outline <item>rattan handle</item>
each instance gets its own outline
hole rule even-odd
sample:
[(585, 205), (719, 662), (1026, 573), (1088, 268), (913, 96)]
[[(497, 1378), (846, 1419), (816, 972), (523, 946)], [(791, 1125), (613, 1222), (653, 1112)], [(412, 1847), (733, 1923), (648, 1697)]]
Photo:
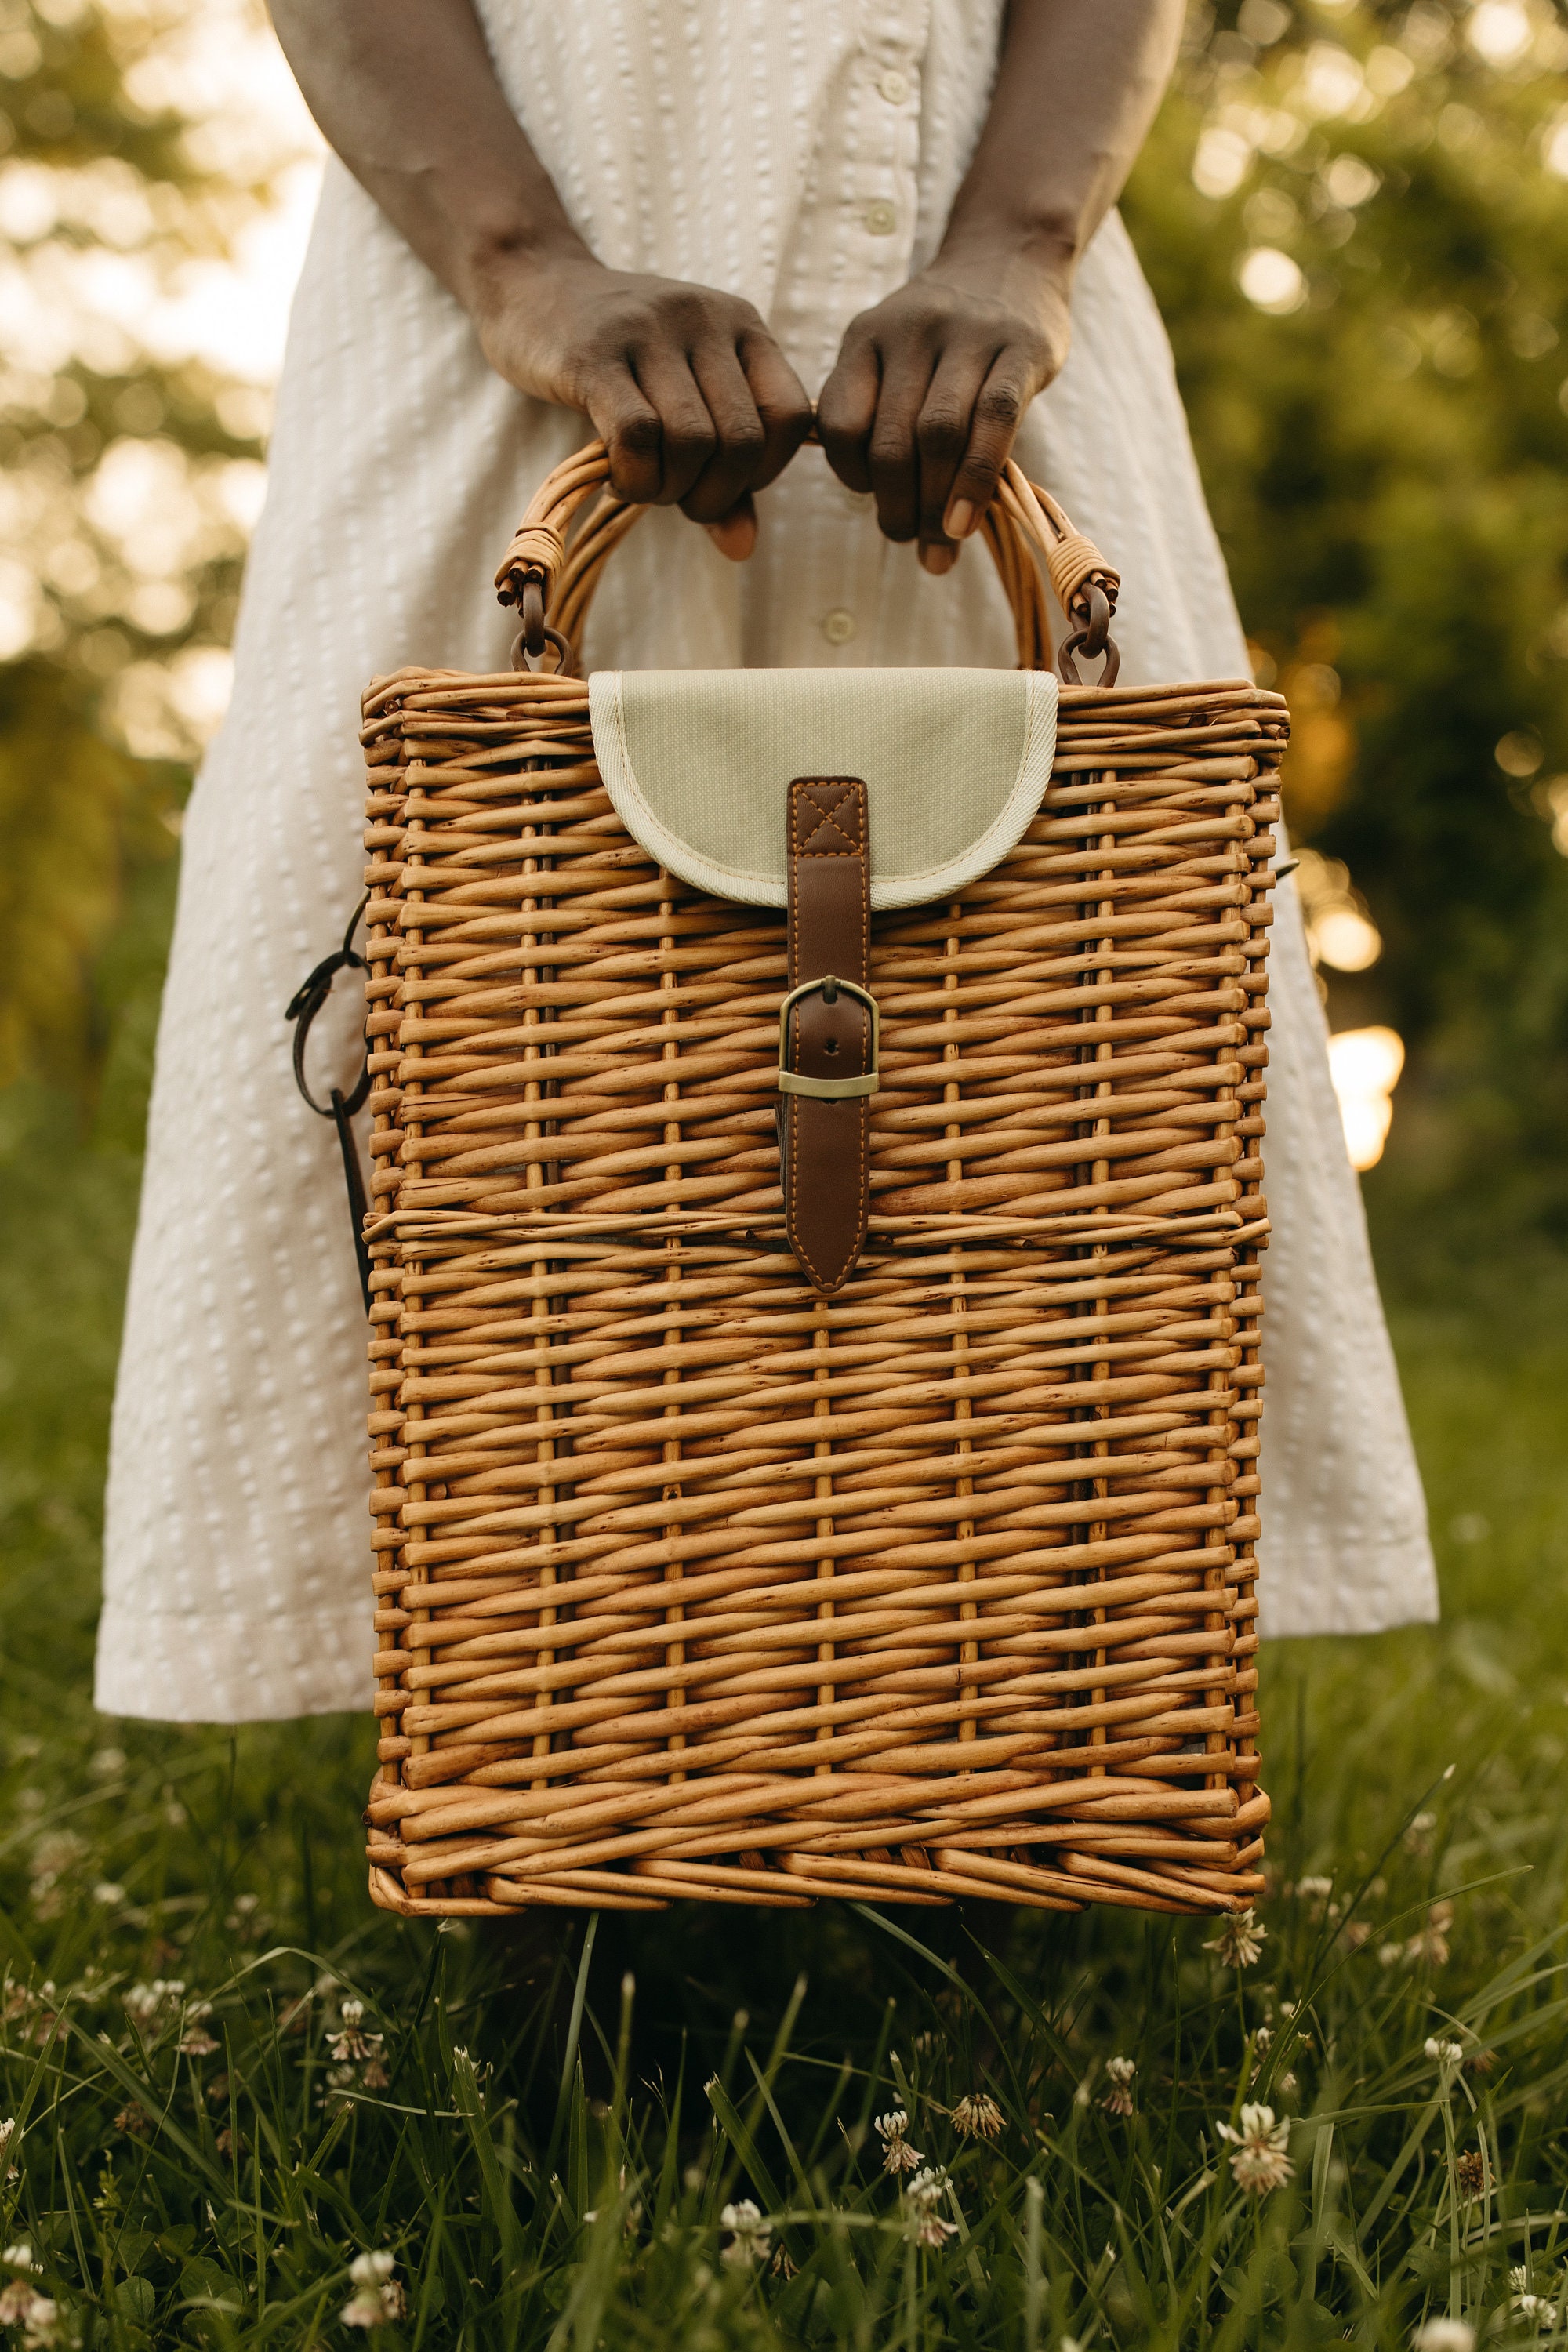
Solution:
[[(608, 486), (609, 463), (604, 444), (595, 440), (576, 452), (548, 476), (529, 505), (495, 579), (500, 603), (519, 605), (532, 652), (543, 649), (542, 624), (575, 644), (609, 555), (646, 509), (621, 500)], [(1052, 648), (1041, 565), (1061, 607), (1080, 632), (1092, 626), (1096, 589), (1103, 595), (1106, 618), (1115, 606), (1121, 577), (1089, 540), (1079, 533), (1055, 500), (1010, 460), (981, 527), (1014, 614), (1020, 667), (1042, 669), (1051, 667)], [(583, 504), (597, 490), (604, 491), (591, 515), (568, 543), (567, 530)]]

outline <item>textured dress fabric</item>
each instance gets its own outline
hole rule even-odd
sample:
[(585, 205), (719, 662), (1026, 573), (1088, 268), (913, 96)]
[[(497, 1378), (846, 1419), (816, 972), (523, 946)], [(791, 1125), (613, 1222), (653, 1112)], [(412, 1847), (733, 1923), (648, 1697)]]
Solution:
[[(189, 808), (113, 1427), (97, 1700), (110, 1713), (228, 1722), (361, 1706), (371, 1696), (363, 1324), (334, 1137), (295, 1097), (283, 1007), (306, 970), (340, 937), (362, 887), (357, 700), (366, 679), (409, 662), (482, 670), (504, 666), (510, 629), (489, 582), (514, 520), (542, 476), (585, 436), (582, 420), (528, 400), (488, 371), (469, 323), (342, 168), (331, 163), (290, 326), (264, 512), (247, 573), (230, 716), (210, 750)], [(813, 392), (826, 380), (846, 324), (930, 258), (986, 112), (1004, 0), (596, 0), (592, 9), (489, 0), (484, 20), (504, 88), (576, 223), (604, 261), (725, 286), (756, 304)], [(1275, 935), (1267, 1183), (1275, 1234), (1266, 1273), (1263, 1587), (1265, 1632), (1368, 1631), (1435, 1614), (1435, 1584), (1420, 1486), (1327, 1068), (1323, 1026), (1292, 887), (1284, 885)], [(591, 667), (1011, 665), (1007, 608), (979, 547), (940, 582), (879, 534), (869, 502), (846, 492), (812, 449), (762, 499), (759, 551), (738, 568), (676, 513), (649, 515), (614, 562), (586, 635)], [(1121, 568), (1123, 679), (1146, 683), (1246, 673), (1244, 642), (1194, 465), (1163, 331), (1123, 228), (1111, 215), (1082, 262), (1067, 367), (1024, 420), (1016, 454)], [(317, 1062), (321, 1084), (353, 1075), (356, 1011), (344, 991)]]

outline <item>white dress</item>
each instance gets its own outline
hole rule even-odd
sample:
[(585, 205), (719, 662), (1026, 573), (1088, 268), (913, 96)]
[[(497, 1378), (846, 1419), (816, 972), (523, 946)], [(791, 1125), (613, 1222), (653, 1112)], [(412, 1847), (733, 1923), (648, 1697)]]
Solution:
[[(234, 701), (190, 803), (113, 1429), (97, 1700), (118, 1715), (228, 1721), (357, 1707), (371, 1696), (363, 1324), (334, 1136), (296, 1099), (282, 1010), (301, 976), (340, 936), (362, 887), (357, 700), (364, 681), (408, 661), (483, 669), (503, 666), (510, 628), (489, 583), (513, 523), (542, 476), (584, 436), (582, 420), (521, 397), (487, 369), (469, 323), (342, 168), (331, 163), (290, 328), (263, 515), (239, 618)], [(1005, 0), (596, 0), (591, 8), (487, 0), (486, 26), (507, 93), (573, 217), (603, 260), (728, 287), (753, 301), (815, 394), (850, 318), (896, 288), (932, 253), (985, 114)], [(1275, 940), (1267, 1189), (1275, 1227), (1266, 1284), (1263, 1595), (1267, 1633), (1376, 1629), (1436, 1611), (1423, 1499), (1326, 1066), (1322, 1023), (1291, 887), (1282, 887)], [(762, 499), (759, 551), (735, 568), (677, 513), (650, 516), (616, 558), (587, 634), (589, 661), (616, 667), (1012, 662), (1008, 615), (983, 549), (971, 547), (948, 580), (930, 579), (809, 450)], [(1067, 368), (1025, 420), (1016, 454), (1121, 568), (1123, 679), (1157, 682), (1243, 672), (1244, 643), (1194, 466), (1163, 332), (1121, 224), (1111, 216), (1082, 262)], [(339, 1076), (355, 1066), (353, 1006), (337, 1025)]]

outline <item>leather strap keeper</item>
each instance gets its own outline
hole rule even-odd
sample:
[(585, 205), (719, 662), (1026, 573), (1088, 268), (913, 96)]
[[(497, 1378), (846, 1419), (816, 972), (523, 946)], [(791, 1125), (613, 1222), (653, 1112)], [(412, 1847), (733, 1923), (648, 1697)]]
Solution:
[(879, 1021), (869, 992), (869, 852), (867, 790), (861, 779), (796, 778), (788, 788), (788, 989), (781, 1029), (781, 1100), (778, 1119), (787, 1239), (817, 1291), (831, 1295), (849, 1277), (865, 1240), (868, 1203), (870, 1082), (875, 1080)]

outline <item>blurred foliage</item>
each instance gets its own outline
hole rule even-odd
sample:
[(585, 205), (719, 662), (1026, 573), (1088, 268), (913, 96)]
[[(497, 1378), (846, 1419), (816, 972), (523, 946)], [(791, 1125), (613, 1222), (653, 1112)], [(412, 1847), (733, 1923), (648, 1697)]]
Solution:
[[(181, 41), (191, 10), (170, 0), (46, 0), (38, 5), (0, 5), (0, 908), (8, 953), (0, 966), (0, 1085), (24, 1072), (63, 1087), (90, 1115), (112, 1052), (119, 1012), (101, 961), (129, 909), (144, 906), (150, 881), (167, 929), (178, 822), (193, 755), (222, 698), (245, 536), (258, 502), (267, 397), (182, 350), (177, 307), (268, 199), (264, 159), (190, 119), (194, 79)], [(142, 952), (132, 958), (143, 983), (157, 981)]]
[(1129, 192), (1128, 215), (1171, 330), (1205, 479), (1260, 669), (1289, 695), (1297, 732), (1286, 801), (1296, 835), (1345, 863), (1383, 935), (1385, 953), (1371, 971), (1330, 980), (1332, 1026), (1388, 1022), (1412, 1049), (1382, 1185), (1466, 1196), (1484, 1183), (1491, 1210), (1560, 1227), (1568, 1203), (1568, 861), (1552, 844), (1568, 786), (1568, 17), (1540, 0), (1350, 0), (1350, 5), (1235, 0), (1194, 12), (1179, 79)]

